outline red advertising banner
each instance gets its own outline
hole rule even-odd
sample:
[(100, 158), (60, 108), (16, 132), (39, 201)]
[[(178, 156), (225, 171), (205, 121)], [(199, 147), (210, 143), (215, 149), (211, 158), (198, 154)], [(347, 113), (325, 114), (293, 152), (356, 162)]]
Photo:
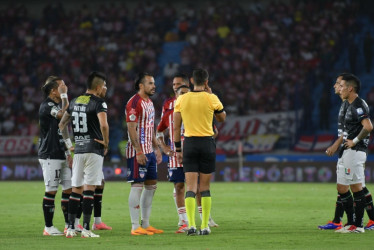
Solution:
[(15, 156), (26, 155), (30, 154), (33, 144), (34, 137), (32, 136), (2, 136), (4, 137), (0, 137), (0, 156)]

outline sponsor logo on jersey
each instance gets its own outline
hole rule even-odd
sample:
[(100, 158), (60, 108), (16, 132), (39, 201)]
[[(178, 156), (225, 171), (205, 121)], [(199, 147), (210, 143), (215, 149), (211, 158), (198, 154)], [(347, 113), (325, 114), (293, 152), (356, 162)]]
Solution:
[(145, 144), (145, 132), (144, 128), (141, 128), (140, 131), (140, 140), (141, 144)]
[(358, 115), (362, 115), (364, 113), (362, 108), (357, 108), (359, 109), (356, 109)]
[(81, 95), (83, 96), (79, 96), (76, 100), (75, 103), (78, 104), (87, 104), (90, 102), (90, 98), (91, 96), (90, 95), (86, 96), (87, 95)]

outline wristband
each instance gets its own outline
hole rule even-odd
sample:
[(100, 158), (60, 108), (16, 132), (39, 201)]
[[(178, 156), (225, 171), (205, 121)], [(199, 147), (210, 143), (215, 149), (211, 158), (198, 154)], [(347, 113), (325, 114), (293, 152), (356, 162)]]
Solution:
[(68, 150), (65, 151), (65, 156), (67, 156), (71, 155), (70, 151)]
[(72, 144), (72, 143), (70, 138), (66, 139), (64, 141), (67, 148), (69, 149), (74, 146)]
[(67, 93), (64, 93), (60, 94), (61, 99), (62, 98), (66, 98), (67, 100), (68, 96)]
[(356, 137), (353, 139), (353, 143), (356, 145), (360, 140)]
[(136, 156), (143, 154), (143, 152), (141, 151), (137, 153), (136, 152)]
[(175, 146), (175, 148), (181, 148), (181, 141), (177, 142), (174, 142)]

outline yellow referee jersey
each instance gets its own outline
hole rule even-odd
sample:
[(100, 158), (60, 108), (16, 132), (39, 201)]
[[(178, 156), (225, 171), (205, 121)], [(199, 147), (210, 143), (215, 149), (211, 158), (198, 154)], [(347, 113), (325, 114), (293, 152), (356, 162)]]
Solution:
[(174, 112), (180, 112), (184, 126), (185, 132), (185, 137), (196, 137), (213, 136), (214, 132), (212, 126), (214, 112), (223, 112), (223, 105), (215, 94), (210, 94), (204, 91), (198, 92), (192, 91), (178, 97), (175, 104)]

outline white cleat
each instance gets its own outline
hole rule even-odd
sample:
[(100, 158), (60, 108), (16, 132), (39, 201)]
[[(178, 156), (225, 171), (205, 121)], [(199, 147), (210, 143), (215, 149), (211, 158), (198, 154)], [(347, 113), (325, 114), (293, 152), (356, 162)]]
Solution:
[(211, 227), (219, 227), (219, 225), (217, 223), (216, 224), (212, 218), (209, 218), (208, 226)]
[(44, 236), (60, 236), (64, 235), (64, 233), (58, 230), (56, 227), (52, 226), (50, 227), (45, 227), (43, 233)]
[(347, 226), (343, 226), (343, 227), (339, 229), (334, 231), (334, 232), (339, 233), (347, 233), (350, 228), (352, 225), (345, 225)]
[(75, 229), (68, 228), (66, 232), (66, 238), (72, 238), (77, 236)]
[(91, 231), (89, 230), (83, 229), (81, 233), (81, 237), (83, 238), (96, 237), (100, 237), (100, 235), (95, 234)]

